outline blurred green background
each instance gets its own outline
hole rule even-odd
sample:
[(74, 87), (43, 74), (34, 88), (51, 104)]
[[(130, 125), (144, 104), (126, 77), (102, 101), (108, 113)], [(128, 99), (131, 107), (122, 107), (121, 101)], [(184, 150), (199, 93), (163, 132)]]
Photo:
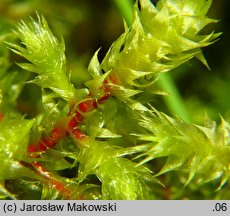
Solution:
[[(7, 0), (0, 0), (0, 41), (8, 40), (12, 40), (11, 33), (15, 26), (21, 19), (25, 20), (29, 19), (29, 16), (35, 17), (37, 12), (44, 15), (50, 25), (52, 30), (59, 39), (63, 35), (66, 45), (66, 53), (72, 81), (77, 88), (84, 87), (84, 82), (91, 78), (86, 73), (87, 66), (92, 56), (97, 49), (101, 48), (98, 59), (102, 60), (113, 41), (116, 40), (123, 31), (123, 21), (121, 9), (116, 0), (102, 0), (98, 1), (88, 0)], [(204, 53), (210, 66), (210, 71), (195, 59), (171, 72), (170, 73), (183, 99), (186, 108), (194, 123), (202, 124), (206, 113), (214, 120), (218, 120), (220, 114), (230, 122), (230, 26), (230, 14), (229, 16), (230, 2), (227, 0), (213, 0), (213, 4), (209, 12), (209, 16), (221, 20), (217, 24), (207, 27), (224, 33), (221, 38), (214, 44), (204, 49)], [(39, 111), (40, 102), (39, 98), (40, 94), (39, 88), (30, 84), (24, 88), (18, 100), (18, 108), (22, 113), (26, 113), (32, 116), (36, 115)], [(1, 58), (7, 53), (1, 51), (0, 55), (0, 66), (4, 68), (5, 64), (11, 70), (20, 69), (12, 62), (21, 61), (19, 57), (11, 53), (9, 54), (10, 64), (6, 64)], [(151, 103), (155, 107), (160, 110), (173, 115), (167, 107), (161, 96), (156, 96)], [(133, 0), (122, 0), (131, 2)]]

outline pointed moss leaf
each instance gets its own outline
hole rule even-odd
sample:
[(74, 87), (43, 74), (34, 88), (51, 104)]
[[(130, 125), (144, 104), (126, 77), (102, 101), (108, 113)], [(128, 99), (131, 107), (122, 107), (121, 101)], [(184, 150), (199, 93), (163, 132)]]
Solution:
[(96, 136), (99, 138), (117, 138), (122, 136), (117, 134), (116, 134), (112, 132), (106, 128), (102, 128), (100, 131), (100, 133)]
[(124, 86), (116, 85), (111, 85), (112, 91), (111, 89), (112, 94), (116, 96), (119, 100), (124, 101), (133, 96), (142, 92), (141, 90), (128, 89), (123, 87)]
[(51, 169), (55, 170), (59, 170), (70, 169), (72, 166), (72, 164), (68, 162), (65, 158), (65, 155), (58, 151), (51, 149), (50, 148), (47, 152), (47, 154), (43, 156), (42, 160), (44, 160), (46, 164), (46, 166), (50, 168)]
[(22, 22), (18, 25), (18, 29), (14, 32), (20, 38), (22, 45), (8, 44), (15, 53), (24, 57), (32, 64), (18, 64), (23, 68), (32, 72), (39, 73), (35, 83), (39, 85), (43, 88), (50, 88), (55, 92), (61, 97), (66, 100), (73, 98), (75, 94), (75, 90), (73, 86), (70, 82), (67, 73), (66, 60), (65, 53), (65, 48), (63, 40), (59, 41), (52, 33), (44, 17), (38, 15), (38, 21), (33, 20), (32, 18), (30, 22)]
[(141, 103), (136, 101), (137, 100), (128, 99), (127, 101), (126, 99), (126, 104), (133, 110), (144, 111), (148, 111), (148, 108)]
[(218, 191), (222, 189), (222, 188), (227, 182), (229, 178), (229, 176), (225, 176), (224, 179), (223, 177), (217, 189), (215, 190)]
[(204, 56), (202, 52), (199, 53), (194, 56), (199, 60), (199, 61), (203, 63), (203, 65), (207, 66), (205, 67), (208, 68), (209, 71), (210, 69), (210, 68), (207, 61)]
[(141, 78), (145, 76), (151, 75), (152, 74), (151, 72), (137, 71), (127, 68), (117, 68), (116, 71), (111, 72), (111, 73), (115, 73), (118, 78), (119, 76), (119, 81), (122, 83), (126, 83), (127, 81), (127, 84), (134, 85), (135, 82), (134, 81)]
[(100, 64), (98, 58), (98, 53), (100, 49), (98, 49), (95, 53), (90, 62), (88, 68), (88, 70), (90, 74), (93, 78), (101, 77), (102, 75), (100, 68)]
[(183, 165), (186, 159), (185, 157), (180, 157), (174, 156), (172, 155), (171, 157), (167, 158), (167, 160), (163, 167), (162, 168), (155, 176), (158, 176), (170, 171), (176, 170)]
[(22, 69), (33, 72), (39, 73), (39, 69), (37, 68), (36, 67), (36, 66), (30, 63), (18, 63), (16, 64), (22, 68)]

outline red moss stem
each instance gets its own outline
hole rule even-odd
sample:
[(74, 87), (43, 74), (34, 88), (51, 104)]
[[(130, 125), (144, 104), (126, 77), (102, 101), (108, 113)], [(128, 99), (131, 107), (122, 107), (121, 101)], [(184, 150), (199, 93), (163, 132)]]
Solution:
[[(74, 138), (78, 140), (79, 140), (84, 138), (88, 136), (82, 132), (79, 127), (82, 122), (84, 121), (84, 116), (80, 113), (85, 113), (90, 112), (96, 109), (97, 109), (98, 105), (103, 103), (110, 97), (111, 93), (111, 88), (108, 83), (114, 83), (112, 84), (120, 83), (118, 77), (114, 75), (110, 75), (103, 83), (101, 87), (100, 86), (100, 90), (104, 91), (104, 95), (102, 96), (98, 99), (90, 98), (85, 100), (81, 102), (77, 105), (77, 109), (71, 111), (70, 115), (69, 116), (73, 115), (73, 117), (69, 120), (67, 128), (61, 129), (57, 126), (53, 129), (48, 137), (41, 139), (39, 143), (29, 145), (28, 149), (28, 153), (33, 154), (31, 153), (38, 152), (43, 152), (50, 148), (54, 147), (58, 142), (66, 136), (69, 135), (73, 135)], [(71, 109), (75, 107), (73, 100), (71, 103)], [(0, 118), (1, 120), (1, 116), (0, 114)]]
[[(64, 182), (63, 182), (56, 178), (53, 174), (46, 170), (44, 166), (40, 163), (36, 161), (32, 162), (32, 165), (35, 169), (37, 174), (38, 174), (42, 177), (43, 177), (45, 184), (49, 185), (56, 190), (59, 191), (59, 192), (64, 199), (74, 199), (74, 192), (73, 188), (69, 186)], [(77, 198), (76, 196), (75, 198)]]
[[(110, 97), (111, 93), (111, 89), (109, 85), (109, 82), (115, 83), (118, 82), (118, 77), (111, 76), (106, 80), (104, 81), (102, 86), (101, 86), (100, 90), (104, 91), (104, 95), (98, 99), (89, 98), (81, 102), (77, 105), (77, 109), (74, 110), (75, 105), (72, 101), (71, 106), (72, 110), (69, 116), (74, 116), (69, 120), (66, 128), (62, 127), (55, 126), (48, 137), (42, 139), (36, 144), (32, 144), (28, 146), (28, 152), (33, 158), (33, 153), (40, 152), (45, 152), (49, 148), (53, 147), (63, 138), (68, 135), (72, 135), (76, 140), (80, 140), (88, 136), (82, 132), (79, 127), (84, 120), (84, 116), (80, 113), (85, 113), (90, 112), (97, 109), (98, 105), (103, 103)], [(57, 179), (54, 175), (47, 171), (45, 167), (37, 161), (33, 161), (31, 165), (35, 168), (37, 174), (38, 174), (44, 178), (46, 184), (50, 185), (55, 189), (60, 192), (60, 193), (64, 199), (73, 199), (73, 190), (69, 187), (63, 182)], [(2, 113), (0, 111), (0, 122), (3, 117)], [(35, 156), (38, 157), (40, 156)]]
[(2, 112), (0, 112), (0, 122), (3, 118), (4, 117)]

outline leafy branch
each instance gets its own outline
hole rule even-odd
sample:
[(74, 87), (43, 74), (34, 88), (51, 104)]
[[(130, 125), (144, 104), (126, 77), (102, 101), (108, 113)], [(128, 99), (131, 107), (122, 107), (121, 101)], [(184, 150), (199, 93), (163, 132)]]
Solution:
[(49, 88), (55, 92), (59, 96), (65, 99), (69, 99), (74, 98), (75, 94), (75, 89), (70, 83), (69, 78), (67, 74), (66, 59), (64, 51), (65, 51), (65, 47), (63, 38), (60, 43), (52, 33), (44, 17), (40, 17), (38, 14), (38, 22), (36, 22), (32, 19), (30, 23), (27, 24), (22, 21), (18, 26), (18, 31), (15, 32), (18, 37), (22, 42), (23, 46), (7, 43), (11, 46), (11, 50), (19, 55), (24, 57), (32, 63), (20, 63), (19, 66), (26, 70), (40, 74), (32, 82), (42, 86), (42, 88)]

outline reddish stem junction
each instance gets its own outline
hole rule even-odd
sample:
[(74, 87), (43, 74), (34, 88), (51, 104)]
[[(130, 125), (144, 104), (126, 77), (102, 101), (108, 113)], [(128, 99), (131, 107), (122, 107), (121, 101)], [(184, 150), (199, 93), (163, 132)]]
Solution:
[[(79, 127), (83, 122), (84, 118), (83, 113), (90, 112), (97, 109), (98, 105), (103, 103), (110, 97), (111, 93), (111, 88), (108, 83), (118, 83), (119, 81), (117, 77), (111, 74), (108, 79), (104, 81), (102, 86), (99, 88), (105, 93), (99, 99), (89, 98), (79, 103), (76, 108), (71, 111), (68, 117), (68, 119), (70, 115), (71, 117), (66, 128), (58, 126), (58, 125), (54, 127), (49, 136), (42, 139), (36, 144), (30, 144), (28, 147), (28, 152), (31, 157), (39, 158), (39, 154), (33, 154), (39, 152), (45, 152), (49, 148), (53, 147), (62, 139), (66, 136), (72, 135), (76, 140), (80, 140), (88, 136), (82, 132)], [(53, 188), (60, 192), (64, 198), (68, 199), (73, 198), (72, 195), (73, 191), (63, 182), (59, 180), (53, 175), (49, 172), (46, 169), (41, 163), (35, 161), (31, 164), (35, 169), (37, 174), (43, 177), (46, 184), (50, 184)], [(0, 111), (0, 121), (3, 119), (3, 115)]]
[[(45, 152), (49, 148), (53, 147), (62, 139), (66, 136), (72, 135), (76, 140), (80, 140), (88, 136), (82, 132), (79, 127), (83, 123), (84, 119), (83, 113), (87, 113), (97, 109), (98, 106), (106, 101), (110, 97), (111, 93), (111, 88), (108, 83), (117, 83), (118, 80), (117, 77), (110, 75), (108, 79), (104, 81), (102, 86), (99, 88), (105, 93), (99, 99), (89, 98), (79, 103), (76, 108), (71, 111), (69, 115), (71, 117), (66, 128), (55, 126), (48, 137), (42, 139), (36, 144), (32, 144), (28, 146), (28, 153), (33, 157), (35, 152)], [(56, 178), (51, 174), (43, 167), (41, 163), (36, 161), (31, 164), (36, 169), (38, 174), (46, 178), (46, 182), (50, 184), (53, 188), (57, 190), (62, 194), (63, 198), (69, 198), (73, 199), (72, 193), (70, 188), (66, 187), (66, 184)], [(39, 157), (39, 156), (35, 154), (35, 157)]]
[(107, 86), (107, 82), (104, 82), (106, 87), (104, 89), (104, 95), (98, 99), (89, 98), (78, 104), (76, 109), (71, 111), (69, 115), (73, 117), (69, 120), (68, 125), (66, 128), (60, 127), (58, 125), (54, 127), (49, 136), (42, 139), (36, 144), (32, 144), (28, 146), (28, 153), (32, 154), (36, 152), (43, 152), (50, 148), (54, 147), (58, 142), (66, 136), (71, 135), (77, 140), (80, 140), (88, 136), (80, 130), (79, 126), (83, 123), (84, 119), (84, 117), (82, 113), (87, 113), (97, 109), (98, 105), (104, 103), (110, 96), (110, 92)]

